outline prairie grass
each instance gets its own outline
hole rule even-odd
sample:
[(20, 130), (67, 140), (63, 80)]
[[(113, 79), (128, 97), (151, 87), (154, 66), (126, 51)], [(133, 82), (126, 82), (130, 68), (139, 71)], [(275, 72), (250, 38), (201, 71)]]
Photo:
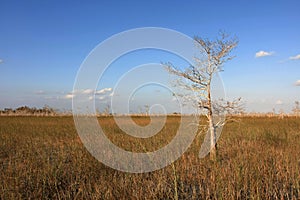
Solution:
[[(40, 117), (2, 116), (0, 120), (0, 199), (300, 199), (300, 118), (290, 117), (282, 119), (265, 117), (242, 117), (239, 123), (228, 123), (224, 128), (218, 144), (219, 150), (217, 162), (211, 162), (208, 157), (199, 160), (198, 153), (205, 134), (200, 134), (185, 154), (173, 164), (163, 169), (149, 173), (137, 174), (124, 173), (110, 168), (99, 162), (88, 153), (76, 132), (72, 117)], [(116, 125), (111, 117), (99, 117), (99, 122), (107, 135), (114, 143), (127, 150), (139, 152), (150, 151), (160, 148), (171, 140), (177, 132), (179, 117), (173, 116), (168, 118), (165, 126), (160, 133), (148, 139), (138, 139), (124, 134)], [(150, 122), (146, 117), (137, 117), (133, 119), (143, 126)]]

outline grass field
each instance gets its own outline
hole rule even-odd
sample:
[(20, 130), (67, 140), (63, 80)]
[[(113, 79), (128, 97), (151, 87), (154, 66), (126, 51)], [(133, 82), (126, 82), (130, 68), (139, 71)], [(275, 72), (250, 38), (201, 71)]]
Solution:
[[(198, 154), (204, 134), (199, 135), (186, 153), (172, 165), (160, 170), (149, 173), (135, 174), (120, 172), (105, 166), (90, 155), (84, 147), (77, 135), (72, 117), (2, 117), (0, 119), (0, 199), (178, 199), (300, 199), (300, 118), (290, 117), (282, 119), (263, 117), (242, 117), (240, 122), (230, 123), (225, 126), (218, 144), (219, 150), (218, 161), (214, 163), (209, 158), (199, 159)], [(116, 125), (111, 117), (100, 117), (99, 121), (109, 138), (116, 144), (125, 149), (133, 151), (154, 150), (159, 148), (170, 141), (176, 132), (179, 117), (168, 117), (167, 123), (161, 132), (148, 140), (130, 137), (124, 134)], [(148, 119), (144, 117), (136, 117), (135, 122), (147, 125)]]

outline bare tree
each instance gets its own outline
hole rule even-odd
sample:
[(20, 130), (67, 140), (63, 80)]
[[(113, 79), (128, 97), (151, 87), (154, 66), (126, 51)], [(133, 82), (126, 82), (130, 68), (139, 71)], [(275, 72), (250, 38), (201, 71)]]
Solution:
[(103, 113), (105, 116), (109, 116), (110, 115), (110, 111), (111, 109), (109, 104), (107, 104), (104, 109), (103, 112)]
[(169, 72), (179, 77), (179, 78), (176, 84), (185, 88), (196, 94), (196, 98), (191, 99), (189, 95), (189, 100), (195, 101), (195, 105), (199, 108), (204, 111), (208, 121), (208, 130), (210, 134), (210, 156), (211, 160), (216, 160), (217, 154), (217, 146), (216, 144), (217, 136), (216, 132), (218, 127), (224, 126), (225, 121), (215, 121), (213, 115), (226, 111), (227, 113), (232, 114), (237, 112), (242, 108), (239, 104), (240, 98), (231, 102), (222, 100), (218, 101), (212, 101), (212, 80), (217, 73), (223, 71), (223, 67), (224, 63), (234, 58), (234, 56), (230, 56), (231, 51), (238, 45), (238, 41), (236, 37), (230, 37), (225, 32), (220, 32), (218, 37), (214, 40), (204, 39), (200, 37), (195, 37), (194, 40), (199, 50), (201, 57), (195, 57), (195, 64), (183, 69), (176, 67), (171, 63), (164, 64)]
[(145, 115), (148, 116), (149, 114), (150, 106), (148, 105), (144, 105), (145, 109)]

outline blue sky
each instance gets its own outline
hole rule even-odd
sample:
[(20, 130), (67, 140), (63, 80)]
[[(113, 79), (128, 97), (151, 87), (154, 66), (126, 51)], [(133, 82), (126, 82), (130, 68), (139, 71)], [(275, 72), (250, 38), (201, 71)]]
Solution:
[[(283, 109), (287, 112), (291, 110), (294, 101), (299, 100), (300, 88), (300, 68), (300, 48), (300, 14), (299, 10), (300, 1), (286, 1), (101, 1), (89, 1), (85, 3), (77, 1), (0, 1), (0, 70), (1, 74), (0, 85), (0, 108), (21, 106), (26, 105), (40, 107), (46, 104), (56, 108), (71, 109), (70, 93), (72, 90), (76, 74), (82, 62), (92, 49), (102, 41), (117, 33), (130, 29), (142, 27), (162, 27), (176, 30), (192, 37), (196, 35), (203, 37), (214, 38), (220, 29), (237, 36), (240, 42), (238, 48), (233, 52), (237, 57), (225, 65), (225, 70), (221, 75), (229, 98), (242, 97), (246, 103), (246, 110), (264, 112)], [(160, 62), (171, 57), (163, 57), (157, 52), (147, 52), (142, 56), (137, 54), (134, 58), (120, 62), (128, 67), (145, 62)], [(113, 87), (110, 77), (118, 72), (116, 67), (99, 85), (100, 89)], [(105, 95), (110, 95), (110, 91), (106, 91)]]

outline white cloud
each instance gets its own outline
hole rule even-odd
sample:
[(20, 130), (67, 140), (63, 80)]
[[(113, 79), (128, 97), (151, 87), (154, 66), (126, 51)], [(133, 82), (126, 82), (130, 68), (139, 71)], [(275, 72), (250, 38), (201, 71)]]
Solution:
[(0, 64), (4, 62), (2, 61), (4, 60), (0, 59)]
[(104, 94), (108, 92), (112, 91), (112, 88), (106, 88), (96, 91), (96, 94)]
[(95, 91), (91, 89), (85, 89), (87, 90), (83, 90), (82, 93), (83, 94), (91, 94)]
[(290, 57), (289, 59), (292, 60), (300, 60), (300, 54), (298, 54), (298, 55)]
[(68, 94), (63, 97), (65, 99), (72, 99), (74, 96), (74, 94)]
[(298, 80), (295, 82), (295, 86), (300, 86), (300, 80)]
[(95, 90), (91, 89), (79, 90), (70, 92), (63, 97), (65, 99), (71, 99), (75, 97), (75, 96), (79, 96), (83, 95), (85, 96), (90, 95), (86, 98), (89, 100), (92, 100), (94, 98), (93, 94), (103, 95), (105, 95), (98, 98), (101, 100), (106, 99), (107, 95), (109, 96), (113, 95), (113, 92), (110, 94), (109, 95), (107, 93), (113, 90), (111, 89), (113, 88), (105, 88), (100, 90), (99, 90), (95, 92)]
[(274, 54), (274, 52), (272, 52), (260, 51), (256, 53), (255, 56), (257, 58), (261, 57), (270, 56)]
[(282, 105), (283, 103), (283, 101), (279, 100), (277, 100), (276, 103), (276, 105)]

